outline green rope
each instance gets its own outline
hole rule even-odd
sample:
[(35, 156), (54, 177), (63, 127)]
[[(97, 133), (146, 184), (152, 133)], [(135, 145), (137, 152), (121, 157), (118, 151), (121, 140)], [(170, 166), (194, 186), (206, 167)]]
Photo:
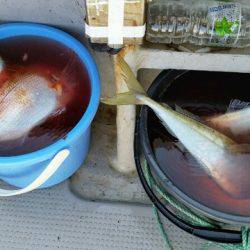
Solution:
[(208, 250), (212, 247), (216, 247), (221, 249), (230, 250), (250, 250), (250, 239), (249, 228), (245, 227), (242, 227), (241, 231), (242, 233), (242, 243), (240, 244), (227, 244), (211, 242), (206, 243), (202, 249), (203, 250)]
[(247, 248), (243, 246), (243, 242), (242, 244), (232, 244), (220, 243), (212, 242), (208, 242), (207, 244), (206, 242), (202, 249), (203, 250), (208, 250), (213, 247), (213, 248), (215, 247), (220, 249), (229, 250), (247, 250)]
[(157, 186), (152, 177), (147, 164), (145, 160), (144, 168), (145, 174), (145, 176), (147, 181), (150, 186), (150, 187), (154, 186), (158, 194), (164, 198), (164, 200), (177, 210), (181, 215), (185, 217), (185, 219), (186, 219), (193, 223), (192, 224), (205, 227), (214, 227), (214, 225), (203, 219), (198, 216), (192, 212), (187, 208), (181, 205), (177, 202), (171, 196), (167, 195)]
[[(158, 194), (168, 203), (172, 206), (179, 212), (183, 214), (186, 218), (196, 223), (197, 225), (207, 227), (214, 227), (213, 225), (200, 217), (191, 212), (189, 209), (184, 206), (180, 205), (177, 201), (170, 196), (165, 194), (157, 185), (154, 180), (152, 176), (146, 161), (145, 162), (144, 167), (145, 177), (147, 182), (151, 189), (153, 185)], [(212, 242), (207, 242), (202, 248), (202, 250), (208, 250), (213, 247), (216, 247), (221, 249), (230, 250), (250, 250), (250, 237), (249, 228), (245, 227), (242, 227), (241, 232), (242, 230), (242, 243), (240, 244), (228, 244)], [(173, 248), (169, 239), (166, 231), (161, 220), (161, 218), (157, 209), (153, 204), (153, 212), (157, 220), (158, 226), (163, 238), (164, 238), (166, 250), (173, 250)]]
[(178, 203), (176, 203), (172, 197), (168, 196), (162, 192), (162, 190), (157, 186), (155, 186), (156, 191), (170, 204), (179, 212), (189, 220), (193, 222), (195, 224), (200, 226), (209, 227), (213, 227), (215, 226), (208, 222), (203, 219), (202, 219), (198, 216), (194, 214), (189, 210), (186, 208), (182, 206)]
[(249, 228), (246, 227), (242, 227), (242, 242), (243, 250), (250, 250), (250, 239)]
[[(164, 238), (165, 244), (165, 246), (166, 250), (171, 250), (173, 249), (171, 245), (170, 241), (167, 234), (160, 217), (158, 210), (155, 206), (154, 204), (153, 206), (153, 212), (157, 220), (158, 226), (163, 238)], [(152, 188), (152, 184), (153, 180), (150, 175), (148, 167), (147, 168), (148, 172), (147, 170), (145, 174), (146, 180), (147, 182), (150, 187), (151, 188)]]
[(153, 205), (153, 211), (157, 220), (157, 222), (159, 227), (160, 233), (161, 231), (162, 237), (163, 237), (165, 242), (165, 246), (166, 250), (173, 250), (173, 247), (172, 247), (169, 239), (165, 229), (162, 222), (157, 208)]

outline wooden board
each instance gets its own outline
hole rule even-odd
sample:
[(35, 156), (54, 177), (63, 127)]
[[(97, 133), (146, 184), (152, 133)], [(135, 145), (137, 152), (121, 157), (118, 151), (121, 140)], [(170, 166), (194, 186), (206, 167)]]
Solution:
[[(108, 0), (86, 0), (86, 4), (87, 16), (86, 20), (89, 26), (96, 26), (103, 27), (108, 26)], [(145, 0), (125, 0), (124, 19), (124, 26), (139, 26), (144, 25), (145, 21)], [(143, 42), (143, 38), (124, 38), (124, 44), (128, 44), (131, 45), (136, 44), (140, 44)], [(96, 43), (107, 43), (107, 38), (91, 38), (91, 42)]]

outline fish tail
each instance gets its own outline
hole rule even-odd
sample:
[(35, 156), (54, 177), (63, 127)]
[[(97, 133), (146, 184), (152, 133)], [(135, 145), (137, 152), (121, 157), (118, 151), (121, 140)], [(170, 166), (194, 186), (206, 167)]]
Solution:
[(101, 102), (102, 102), (109, 105), (126, 105), (133, 104), (137, 105), (138, 104), (142, 104), (140, 100), (142, 96), (147, 96), (146, 92), (136, 78), (130, 67), (122, 57), (118, 55), (117, 58), (117, 64), (119, 65), (121, 72), (122, 79), (123, 79), (128, 89), (128, 91), (124, 93), (120, 93), (110, 98), (101, 98)]

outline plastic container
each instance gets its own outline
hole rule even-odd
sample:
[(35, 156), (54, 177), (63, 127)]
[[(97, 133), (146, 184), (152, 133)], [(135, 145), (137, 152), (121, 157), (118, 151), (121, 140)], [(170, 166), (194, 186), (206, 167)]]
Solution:
[(243, 0), (220, 1), (214, 0), (207, 1), (199, 0), (172, 0), (168, 1), (162, 0), (153, 0), (148, 3), (147, 28), (146, 39), (151, 42), (156, 43), (173, 43), (175, 44), (190, 43), (197, 45), (211, 46), (232, 47), (245, 47), (250, 45), (250, 36), (249, 32), (250, 22), (249, 16), (250, 12), (249, 5)]
[(77, 125), (68, 133), (66, 137), (43, 149), (27, 154), (11, 157), (0, 157), (0, 179), (14, 186), (24, 188), (20, 190), (10, 191), (0, 190), (0, 196), (7, 196), (19, 194), (27, 192), (37, 188), (43, 188), (52, 186), (63, 181), (72, 175), (81, 165), (87, 156), (89, 148), (90, 138), (91, 123), (96, 113), (98, 107), (100, 96), (100, 81), (98, 72), (95, 63), (93, 59), (85, 47), (81, 43), (71, 36), (64, 32), (54, 28), (38, 24), (22, 23), (13, 23), (0, 25), (0, 39), (22, 36), (36, 36), (55, 40), (65, 45), (75, 52), (85, 66), (90, 80), (91, 90), (90, 100), (87, 108), (83, 116)]
[[(155, 126), (152, 122), (152, 111), (144, 105), (141, 110), (137, 124), (135, 140), (135, 158), (138, 172), (143, 185), (147, 193), (152, 201), (163, 214), (178, 226), (191, 234), (210, 240), (227, 243), (239, 243), (241, 239), (240, 227), (244, 225), (249, 225), (250, 221), (250, 216), (222, 211), (211, 206), (203, 204), (196, 199), (192, 197), (182, 188), (178, 187), (174, 179), (170, 179), (169, 173), (163, 170), (162, 165), (160, 165), (155, 153), (151, 134), (152, 130)], [(174, 94), (168, 89), (170, 85), (176, 86), (178, 81), (188, 75), (190, 80), (198, 78), (197, 84), (203, 84), (198, 77), (198, 75), (204, 75), (204, 86), (211, 86), (211, 92), (216, 91), (221, 104), (228, 101), (222, 98), (230, 98), (230, 93), (235, 98), (240, 95), (243, 98), (247, 98), (245, 87), (245, 82), (249, 78), (249, 74), (214, 73), (198, 72), (171, 70), (165, 70), (154, 81), (148, 91), (149, 96), (158, 101), (164, 101), (164, 93), (169, 93), (168, 97)], [(149, 168), (155, 181), (165, 193), (173, 197), (182, 206), (184, 206), (198, 216), (204, 218), (216, 227), (213, 229), (207, 227), (195, 226), (191, 224), (183, 218), (177, 217), (174, 207), (171, 207), (171, 204), (165, 204), (152, 187), (146, 181), (144, 168), (143, 166), (145, 160)], [(224, 84), (220, 83), (221, 85), (216, 84), (212, 86), (209, 82), (209, 78), (207, 74), (213, 74), (214, 79), (220, 81), (219, 75), (226, 78), (224, 82), (229, 88), (228, 92), (224, 89), (225, 95), (222, 91)], [(187, 82), (183, 80), (178, 86), (177, 95), (188, 96), (187, 87), (183, 85)], [(215, 95), (211, 94), (214, 101), (216, 99)], [(166, 166), (170, 164), (166, 158)], [(235, 82), (240, 82), (236, 87)], [(227, 230), (232, 227), (235, 230)], [(206, 190), (207, 193), (212, 190)], [(199, 96), (199, 92), (195, 93)], [(231, 79), (230, 82), (226, 80)], [(177, 97), (175, 95), (173, 99)]]

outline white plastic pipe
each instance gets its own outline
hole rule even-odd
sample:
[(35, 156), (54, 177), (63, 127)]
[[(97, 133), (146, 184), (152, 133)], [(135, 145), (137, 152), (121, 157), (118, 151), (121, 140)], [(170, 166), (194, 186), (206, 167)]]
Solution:
[[(120, 53), (128, 63), (136, 75), (139, 69), (177, 69), (213, 71), (229, 72), (250, 73), (250, 49), (248, 51), (238, 49), (234, 55), (233, 52), (225, 53), (221, 52), (211, 53), (202, 53), (178, 52), (165, 50), (146, 48), (135, 46), (126, 46)], [(117, 108), (117, 155), (112, 164), (114, 168), (120, 172), (127, 174), (133, 173), (136, 169), (135, 165), (133, 148), (134, 140), (135, 118), (136, 120), (135, 108), (132, 104), (127, 106), (121, 106)], [(116, 89), (117, 93), (127, 91), (121, 78), (120, 72), (116, 70)], [(115, 62), (115, 68), (117, 68), (116, 61)]]

